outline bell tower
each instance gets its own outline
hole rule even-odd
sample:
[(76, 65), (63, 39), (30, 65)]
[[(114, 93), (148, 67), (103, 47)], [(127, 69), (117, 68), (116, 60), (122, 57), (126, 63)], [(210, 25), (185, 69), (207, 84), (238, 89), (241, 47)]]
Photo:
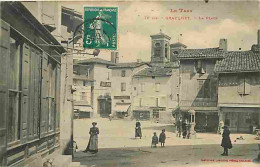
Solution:
[(170, 37), (167, 35), (166, 35), (160, 30), (161, 31), (157, 34), (149, 36), (151, 37), (151, 62), (154, 63), (160, 63), (169, 62), (170, 60), (170, 41), (171, 37)]

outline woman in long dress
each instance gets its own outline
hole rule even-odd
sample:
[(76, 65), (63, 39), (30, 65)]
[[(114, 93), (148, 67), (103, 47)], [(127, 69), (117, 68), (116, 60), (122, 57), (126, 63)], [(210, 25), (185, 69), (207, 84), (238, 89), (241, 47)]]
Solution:
[(97, 153), (98, 151), (98, 138), (99, 130), (96, 126), (97, 124), (98, 123), (94, 122), (92, 123), (93, 127), (91, 127), (89, 132), (90, 136), (88, 145), (85, 151), (83, 152), (88, 152), (88, 151), (92, 153)]
[(228, 149), (231, 149), (232, 148), (232, 144), (230, 138), (230, 132), (227, 126), (224, 126), (223, 128), (224, 130), (222, 136), (222, 141), (221, 145), (224, 149), (223, 155), (222, 153), (221, 155), (226, 156), (228, 156)]
[(140, 137), (141, 140), (142, 135), (141, 128), (141, 124), (138, 120), (136, 123), (135, 134), (135, 138), (138, 137)]

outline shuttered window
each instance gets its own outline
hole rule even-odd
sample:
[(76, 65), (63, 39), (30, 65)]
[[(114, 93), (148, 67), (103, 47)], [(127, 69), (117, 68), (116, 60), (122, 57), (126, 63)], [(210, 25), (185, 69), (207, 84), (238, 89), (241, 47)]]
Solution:
[(126, 83), (122, 82), (124, 83), (121, 83), (121, 91), (126, 91)]
[(210, 81), (209, 79), (199, 79), (197, 80), (198, 88), (198, 92), (197, 97), (200, 98), (210, 98), (211, 96)]
[(20, 82), (21, 76), (21, 62), (20, 45), (16, 39), (10, 38), (10, 50), (9, 79), (9, 100), (8, 123), (8, 134), (7, 139), (8, 143), (19, 140), (20, 138), (19, 126), (20, 122), (21, 106), (21, 80)]
[(238, 85), (237, 90), (240, 95), (246, 95), (250, 94), (251, 88), (250, 81), (250, 77), (246, 77), (246, 75), (244, 74), (238, 74)]

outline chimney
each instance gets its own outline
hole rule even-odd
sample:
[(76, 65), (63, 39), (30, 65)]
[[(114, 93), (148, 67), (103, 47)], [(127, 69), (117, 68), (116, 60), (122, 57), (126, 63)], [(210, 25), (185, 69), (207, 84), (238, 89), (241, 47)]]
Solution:
[(111, 62), (115, 63), (119, 63), (119, 52), (113, 51), (111, 53)]
[(227, 51), (227, 39), (220, 39), (219, 44), (219, 49), (224, 50), (222, 51)]

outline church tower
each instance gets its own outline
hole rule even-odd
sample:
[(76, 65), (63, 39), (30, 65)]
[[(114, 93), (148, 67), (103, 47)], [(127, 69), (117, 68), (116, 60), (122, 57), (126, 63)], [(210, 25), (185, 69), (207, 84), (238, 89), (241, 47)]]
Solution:
[(160, 30), (161, 31), (157, 34), (149, 36), (151, 37), (151, 62), (154, 63), (160, 63), (169, 62), (170, 60), (170, 39), (172, 38), (166, 35)]

